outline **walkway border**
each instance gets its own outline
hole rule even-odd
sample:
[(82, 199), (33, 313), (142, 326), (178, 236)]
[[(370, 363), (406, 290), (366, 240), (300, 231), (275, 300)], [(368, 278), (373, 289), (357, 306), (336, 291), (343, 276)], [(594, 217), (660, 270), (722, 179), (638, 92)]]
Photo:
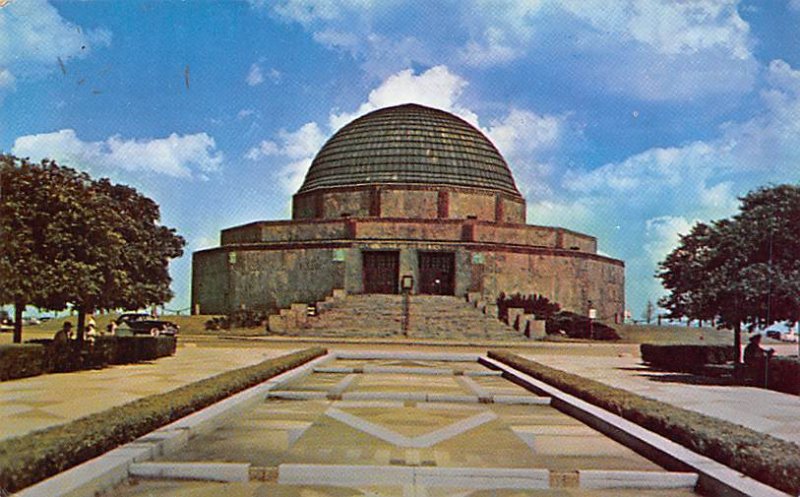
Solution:
[(579, 420), (646, 457), (673, 471), (689, 471), (699, 473), (698, 490), (711, 495), (729, 497), (791, 497), (790, 495), (760, 482), (709, 458), (701, 455), (610, 412), (591, 404), (517, 370), (497, 360), (482, 356), (479, 361), (489, 367), (503, 371), (506, 377), (541, 395), (551, 396), (551, 406)]
[(155, 457), (172, 453), (183, 448), (191, 438), (210, 432), (239, 413), (264, 401), (268, 392), (302, 375), (311, 373), (316, 366), (321, 366), (334, 359), (336, 354), (329, 353), (215, 403), (203, 409), (153, 431), (129, 443), (112, 450), (102, 455), (14, 493), (12, 497), (94, 497), (100, 492), (112, 488), (128, 478), (131, 465), (152, 460)]

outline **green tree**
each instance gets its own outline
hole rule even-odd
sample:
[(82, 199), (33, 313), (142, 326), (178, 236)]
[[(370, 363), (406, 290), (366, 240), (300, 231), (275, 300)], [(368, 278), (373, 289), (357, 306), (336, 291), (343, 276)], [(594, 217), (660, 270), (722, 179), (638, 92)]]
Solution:
[(45, 183), (46, 177), (42, 170), (25, 161), (0, 154), (0, 302), (14, 305), (14, 326), (13, 339), (15, 343), (21, 342), (22, 324), (22, 314), (26, 306), (41, 295), (41, 291), (47, 277), (48, 266), (43, 251), (39, 250), (43, 240), (42, 221), (44, 214), (28, 208), (29, 199), (35, 197), (39, 188)]
[(686, 317), (692, 319), (717, 319), (719, 325), (734, 329), (734, 344), (738, 351), (741, 347), (741, 331), (743, 324), (752, 327), (785, 320), (796, 321), (800, 316), (800, 185), (780, 185), (760, 188), (741, 198), (740, 212), (731, 218), (707, 224), (700, 223), (694, 226), (689, 234), (682, 237), (679, 244), (660, 265), (658, 274), (664, 286), (670, 293), (659, 302), (662, 307), (669, 310), (671, 317)]
[[(24, 309), (26, 304), (59, 311), (70, 305), (78, 312), (78, 336), (81, 340), (86, 313), (102, 309), (133, 308), (162, 303), (170, 298), (168, 266), (169, 260), (182, 255), (184, 240), (172, 230), (159, 224), (159, 210), (157, 204), (130, 187), (113, 184), (106, 179), (95, 181), (86, 174), (44, 160), (39, 166), (8, 156), (3, 156), (3, 197), (0, 203), (0, 232), (3, 242), (0, 252), (0, 274), (6, 283), (0, 291), (0, 302), (13, 303), (16, 309)], [(17, 319), (15, 341), (21, 341), (21, 320)]]

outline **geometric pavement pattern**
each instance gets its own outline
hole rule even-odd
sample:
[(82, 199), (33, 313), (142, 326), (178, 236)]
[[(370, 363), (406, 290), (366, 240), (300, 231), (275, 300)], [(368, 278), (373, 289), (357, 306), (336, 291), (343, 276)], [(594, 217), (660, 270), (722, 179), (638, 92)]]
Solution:
[[(313, 497), (376, 496), (431, 497), (609, 496), (671, 496), (694, 495), (691, 488), (637, 488), (589, 489), (579, 487), (579, 474), (586, 471), (660, 475), (663, 468), (546, 404), (536, 403), (487, 403), (480, 399), (537, 397), (476, 363), (393, 360), (337, 360), (315, 372), (282, 385), (274, 393), (303, 393), (304, 399), (268, 399), (210, 433), (191, 440), (186, 448), (163, 462), (233, 462), (250, 464), (251, 482), (239, 483), (192, 482), (168, 480), (137, 480), (108, 494), (121, 497), (202, 496), (207, 495)], [(418, 401), (402, 396), (422, 392), (462, 399), (470, 395), (474, 402)], [(544, 479), (532, 484), (531, 474), (544, 472)], [(357, 397), (366, 393), (372, 396), (364, 400)]]

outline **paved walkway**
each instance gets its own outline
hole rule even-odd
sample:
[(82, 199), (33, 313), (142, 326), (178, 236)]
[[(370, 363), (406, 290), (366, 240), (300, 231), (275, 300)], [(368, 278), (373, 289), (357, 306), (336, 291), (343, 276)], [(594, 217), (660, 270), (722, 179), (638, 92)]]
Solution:
[[(670, 497), (695, 495), (696, 474), (674, 474), (549, 405), (549, 398), (537, 396), (472, 360), (457, 356), (432, 359), (403, 353), (394, 358), (356, 359), (341, 358), (315, 368), (312, 374), (294, 379), (271, 390), (267, 399), (228, 419), (214, 431), (192, 437), (184, 448), (131, 468), (131, 475), (141, 477), (108, 492), (116, 497), (210, 497), (215, 495), (302, 497), (380, 496), (391, 497), (439, 497), (490, 496)], [(218, 479), (234, 467), (241, 467), (239, 476), (228, 483), (183, 481), (179, 477), (193, 471), (207, 479)]]
[[(800, 444), (800, 397), (752, 387), (715, 386), (681, 383), (681, 374), (651, 371), (640, 363), (638, 351), (629, 347), (581, 345), (571, 345), (569, 354), (548, 354), (546, 350), (520, 351), (521, 355), (551, 367), (572, 373), (673, 405), (745, 426), (757, 431)], [(603, 354), (601, 347), (607, 347)]]
[[(227, 370), (243, 367), (309, 344), (290, 341), (260, 345), (237, 342), (219, 344), (215, 342), (183, 343), (174, 357), (164, 358), (150, 364), (115, 366), (104, 370), (48, 375), (0, 383), (0, 439), (18, 435), (59, 424), (149, 395), (164, 392)], [(684, 408), (729, 421), (800, 444), (800, 397), (755, 388), (695, 385), (675, 382), (677, 375), (650, 371), (639, 363), (638, 346), (632, 345), (544, 343), (534, 348), (519, 348), (517, 353), (551, 366)], [(421, 350), (413, 345), (371, 345), (362, 343), (328, 347), (354, 349)], [(461, 348), (457, 350), (484, 352), (487, 347)], [(438, 350), (453, 352), (455, 347), (445, 347)], [(426, 352), (437, 349), (425, 346)]]
[(289, 352), (284, 348), (200, 346), (193, 343), (179, 345), (177, 355), (148, 363), (113, 366), (105, 369), (39, 376), (0, 383), (0, 439), (22, 435), (29, 432), (60, 424), (150, 395), (165, 392), (228, 370), (244, 367)]

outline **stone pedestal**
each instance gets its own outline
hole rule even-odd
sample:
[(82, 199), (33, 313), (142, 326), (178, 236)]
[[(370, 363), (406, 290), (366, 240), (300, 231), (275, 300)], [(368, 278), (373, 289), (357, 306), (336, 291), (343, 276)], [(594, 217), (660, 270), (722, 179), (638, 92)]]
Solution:
[(287, 332), (286, 320), (285, 316), (277, 314), (273, 314), (268, 316), (268, 330), (273, 333), (283, 333)]
[(305, 326), (307, 322), (308, 316), (308, 311), (307, 304), (303, 303), (295, 303), (290, 306), (290, 314), (294, 322), (295, 328), (301, 328)]
[(543, 339), (546, 335), (545, 324), (545, 320), (530, 319), (526, 321), (525, 330), (525, 336), (531, 339)]

